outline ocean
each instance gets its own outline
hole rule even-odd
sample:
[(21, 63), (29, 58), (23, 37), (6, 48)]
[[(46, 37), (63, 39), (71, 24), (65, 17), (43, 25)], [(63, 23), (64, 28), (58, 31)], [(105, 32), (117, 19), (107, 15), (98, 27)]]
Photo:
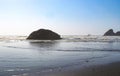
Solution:
[(120, 61), (120, 36), (103, 36), (93, 35), (95, 36), (89, 35), (64, 35), (61, 40), (26, 40), (27, 36), (0, 36), (0, 76), (29, 76), (36, 73), (42, 74), (50, 72), (61, 71), (66, 71), (84, 67), (84, 66), (100, 64), (105, 64), (117, 61)]

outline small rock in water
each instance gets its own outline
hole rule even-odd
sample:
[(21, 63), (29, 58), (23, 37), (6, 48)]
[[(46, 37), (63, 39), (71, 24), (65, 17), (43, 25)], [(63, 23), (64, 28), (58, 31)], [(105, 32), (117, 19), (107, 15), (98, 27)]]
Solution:
[(105, 36), (114, 36), (115, 34), (113, 30), (114, 29), (111, 29), (107, 31), (104, 35)]
[(119, 36), (120, 36), (120, 31), (116, 32), (116, 35)]
[(119, 31), (115, 33), (114, 33), (113, 29), (111, 29), (107, 31), (104, 35), (105, 36), (120, 36), (120, 31)]

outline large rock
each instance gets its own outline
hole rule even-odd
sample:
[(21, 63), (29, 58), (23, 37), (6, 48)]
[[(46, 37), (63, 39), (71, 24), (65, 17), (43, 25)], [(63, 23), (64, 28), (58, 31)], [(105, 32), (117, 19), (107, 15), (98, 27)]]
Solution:
[(114, 29), (111, 29), (107, 31), (104, 35), (105, 36), (114, 36), (115, 34), (113, 30)]
[(104, 35), (105, 36), (120, 36), (120, 31), (119, 31), (115, 33), (114, 33), (113, 29), (111, 29), (107, 31)]
[(60, 35), (59, 35), (56, 33), (50, 30), (44, 29), (40, 29), (38, 30), (33, 32), (29, 35), (27, 39), (41, 40), (54, 40), (61, 39)]

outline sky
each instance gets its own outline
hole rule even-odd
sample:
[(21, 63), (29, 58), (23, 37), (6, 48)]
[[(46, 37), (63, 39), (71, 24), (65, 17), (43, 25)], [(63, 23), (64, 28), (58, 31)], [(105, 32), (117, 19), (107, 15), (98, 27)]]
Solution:
[(96, 35), (103, 35), (107, 30), (112, 28), (116, 33), (116, 31), (120, 31), (120, 0), (0, 0), (0, 35), (28, 35), (33, 31), (37, 30), (41, 28), (53, 30), (53, 31), (58, 33), (62, 35), (85, 35), (89, 34)]

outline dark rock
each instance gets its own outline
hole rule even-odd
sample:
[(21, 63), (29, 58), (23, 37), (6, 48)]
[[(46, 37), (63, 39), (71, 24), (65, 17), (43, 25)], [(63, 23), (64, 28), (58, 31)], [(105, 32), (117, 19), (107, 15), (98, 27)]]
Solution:
[(120, 36), (120, 31), (119, 31), (115, 33), (114, 33), (113, 29), (111, 29), (107, 31), (104, 35), (105, 36)]
[(50, 30), (44, 29), (40, 29), (38, 30), (33, 32), (29, 35), (27, 39), (40, 40), (56, 40), (61, 39), (60, 35), (59, 35), (56, 33)]
[(113, 30), (114, 29), (111, 29), (107, 31), (104, 35), (105, 36), (114, 36), (115, 34)]
[(117, 33), (116, 31), (116, 36), (120, 36), (120, 31), (118, 31)]

